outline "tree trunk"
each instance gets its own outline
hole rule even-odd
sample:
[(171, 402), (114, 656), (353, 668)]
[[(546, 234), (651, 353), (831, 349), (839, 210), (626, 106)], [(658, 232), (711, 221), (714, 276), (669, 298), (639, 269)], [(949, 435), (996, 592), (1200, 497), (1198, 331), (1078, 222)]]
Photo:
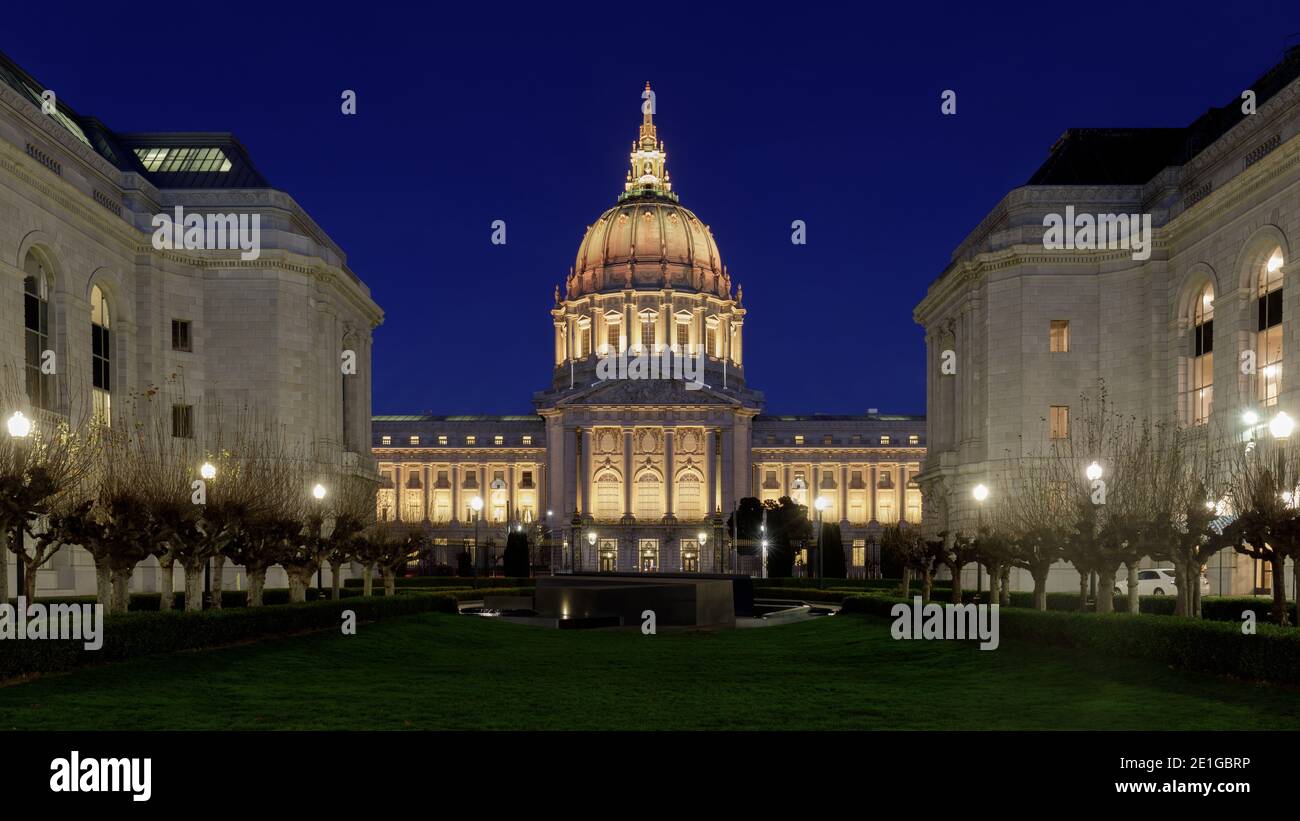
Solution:
[(9, 532), (8, 528), (0, 527), (0, 604), (6, 603), (9, 597), (8, 590), (9, 579), (8, 564), (8, 559), (11, 552), (9, 549)]
[(226, 556), (218, 554), (211, 559), (212, 563), (210, 581), (210, 594), (208, 598), (208, 605), (213, 608), (220, 609), (222, 605), (224, 566), (226, 562)]
[(289, 603), (300, 603), (306, 601), (306, 592), (311, 575), (310, 570), (304, 573), (301, 569), (296, 568), (292, 569), (286, 568), (288, 577), (289, 591)]
[(932, 593), (932, 571), (928, 566), (923, 570), (922, 579), (922, 599), (925, 604), (930, 601)]
[(263, 607), (263, 592), (266, 578), (267, 568), (263, 567), (245, 566), (248, 574), (248, 583), (246, 607)]
[(332, 578), (331, 599), (336, 601), (340, 600), (341, 596), (340, 587), (341, 589), (341, 570), (344, 563), (340, 560), (332, 560), (330, 563)]
[(107, 612), (120, 614), (129, 612), (130, 597), (129, 582), (134, 568), (119, 568), (112, 568), (110, 573), (111, 587), (111, 606)]
[(1273, 595), (1272, 618), (1276, 624), (1284, 626), (1288, 624), (1289, 617), (1285, 592), (1285, 571), (1284, 558), (1275, 551), (1270, 560), (1272, 571), (1272, 589)]
[(905, 566), (903, 569), (901, 596), (906, 599), (910, 598), (911, 568)]
[[(1300, 556), (1297, 556), (1292, 559), (1293, 565), (1293, 598), (1295, 602), (1294, 618), (1294, 622), (1297, 627), (1300, 627)], [(1199, 591), (1199, 582), (1197, 588)]]
[(96, 556), (94, 560), (96, 571), (96, 591), (97, 601), (103, 608), (106, 613), (111, 612), (113, 602), (111, 570), (106, 559)]
[(1140, 593), (1138, 583), (1138, 562), (1134, 561), (1127, 564), (1128, 610), (1130, 614), (1140, 614)]
[(374, 562), (366, 562), (363, 567), (363, 597), (370, 597), (373, 593), (373, 584)]
[(955, 564), (950, 567), (952, 574), (952, 589), (950, 601), (955, 604), (961, 604), (963, 595), (962, 582), (962, 571), (965, 564)]
[(1192, 590), (1189, 584), (1189, 563), (1181, 559), (1176, 552), (1173, 559), (1175, 566), (1175, 576), (1177, 580), (1176, 589), (1176, 597), (1175, 616), (1187, 617), (1190, 611)]
[(1191, 563), (1191, 569), (1192, 583), (1190, 587), (1190, 596), (1191, 600), (1190, 613), (1191, 617), (1197, 619), (1201, 618), (1202, 612), (1202, 595), (1200, 583), (1201, 578), (1200, 573), (1200, 562)]
[(1097, 570), (1098, 578), (1096, 598), (1096, 613), (1110, 614), (1114, 612), (1114, 595), (1116, 568), (1112, 567), (1108, 567)]
[(1079, 599), (1078, 612), (1087, 612), (1088, 606), (1089, 572), (1079, 568)]
[(159, 558), (160, 578), (159, 582), (160, 598), (159, 611), (166, 611), (174, 608), (174, 571), (175, 557), (168, 556)]
[(986, 565), (989, 578), (989, 591), (988, 604), (1000, 604), (1001, 567), (994, 565)]
[(1000, 594), (998, 603), (1003, 607), (1010, 607), (1010, 582), (1011, 564), (1002, 565), (1001, 571), (1000, 584)]
[(395, 591), (396, 571), (392, 568), (385, 567), (383, 574), (383, 578), (384, 594), (386, 597), (395, 595)]
[(1035, 610), (1044, 611), (1047, 609), (1047, 593), (1046, 586), (1050, 569), (1050, 565), (1036, 565), (1031, 573), (1034, 582), (1033, 597), (1033, 606)]
[(194, 561), (182, 562), (184, 571), (185, 583), (185, 600), (184, 607), (185, 611), (201, 611), (203, 607), (202, 596), (204, 563)]
[(18, 561), (22, 562), (25, 569), (23, 590), (19, 593), (24, 596), (29, 605), (35, 601), (36, 596), (37, 578), (36, 567), (33, 563), (29, 562), (25, 549), (18, 556)]

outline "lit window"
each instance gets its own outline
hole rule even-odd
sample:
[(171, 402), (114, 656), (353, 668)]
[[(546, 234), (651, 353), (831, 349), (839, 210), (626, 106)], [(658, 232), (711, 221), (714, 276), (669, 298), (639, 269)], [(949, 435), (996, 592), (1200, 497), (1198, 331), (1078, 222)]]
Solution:
[(1065, 439), (1069, 437), (1069, 406), (1051, 406), (1049, 413), (1049, 426), (1050, 438), (1056, 440)]
[(799, 445), (804, 444), (804, 436), (797, 434), (794, 437), (794, 444)]
[(410, 445), (417, 446), (420, 444), (420, 439), (419, 435), (411, 435), (409, 438)]
[(1207, 424), (1211, 412), (1213, 393), (1213, 287), (1207, 284), (1196, 296), (1193, 308), (1193, 324), (1189, 404), (1191, 425)]
[(880, 445), (887, 445), (891, 444), (891, 437), (888, 435), (881, 435), (880, 438)]
[(111, 425), (111, 326), (109, 305), (102, 291), (98, 286), (93, 286), (91, 294), (92, 345), (92, 413), (99, 422), (105, 425)]
[(28, 398), (36, 408), (50, 409), (53, 403), (53, 383), (50, 374), (44, 373), (45, 353), (49, 348), (49, 321), (48, 282), (42, 263), (34, 254), (28, 253), (24, 267), (26, 275), (24, 282), (24, 318), (26, 353), (26, 385)]
[(704, 515), (702, 502), (703, 498), (701, 477), (693, 473), (684, 473), (679, 478), (677, 484), (675, 515), (680, 519), (688, 521), (702, 519)]
[(499, 446), (504, 444), (504, 437), (501, 435), (494, 435), (494, 444)]
[(913, 434), (908, 436), (908, 445), (919, 445), (919, 435)]
[(662, 484), (657, 475), (648, 472), (642, 474), (636, 481), (636, 518), (645, 521), (651, 521), (659, 519), (662, 515), (661, 507), (662, 491)]
[(174, 320), (172, 322), (172, 350), (177, 351), (188, 352), (192, 351), (191, 330), (191, 322), (184, 320)]
[(206, 172), (230, 172), (232, 164), (220, 148), (212, 147), (155, 147), (153, 148), (135, 148), (134, 151), (147, 171), (163, 173)]
[(852, 545), (852, 564), (857, 567), (861, 567), (865, 566), (866, 544), (864, 539), (854, 539)]
[(718, 349), (718, 328), (716, 319), (711, 319), (707, 321), (706, 342), (706, 353), (711, 356), (720, 356), (720, 352)]
[(476, 445), (476, 435), (467, 435), (465, 438), (465, 444), (471, 446)]
[(392, 439), (391, 435), (381, 435), (381, 444), (386, 446), (392, 444)]
[(621, 331), (621, 325), (616, 318), (607, 319), (607, 352), (612, 353), (616, 353), (620, 351), (621, 347), (620, 341)]
[(437, 440), (439, 445), (444, 446), (448, 444), (448, 437), (445, 435), (438, 435)]
[(675, 344), (680, 351), (684, 353), (689, 352), (690, 322), (686, 319), (678, 319), (675, 323)]
[(1049, 352), (1058, 353), (1068, 352), (1069, 348), (1069, 320), (1050, 320), (1049, 343)]
[(832, 435), (823, 435), (823, 445), (832, 445), (834, 440)]
[(531, 435), (523, 435), (522, 438), (522, 444), (525, 446), (531, 446), (533, 443), (533, 439)]
[(619, 519), (622, 513), (622, 502), (621, 483), (619, 477), (611, 471), (606, 471), (597, 477), (595, 484), (595, 515), (598, 520), (613, 521)]
[(641, 315), (641, 346), (643, 350), (650, 352), (654, 352), (656, 340), (655, 336), (657, 320), (655, 314), (651, 313)]
[(1283, 302), (1283, 259), (1280, 246), (1271, 253), (1259, 272), (1257, 292), (1257, 366), (1260, 376), (1258, 383), (1257, 398), (1266, 406), (1276, 405), (1279, 397), (1283, 363), (1283, 329), (1282, 324)]

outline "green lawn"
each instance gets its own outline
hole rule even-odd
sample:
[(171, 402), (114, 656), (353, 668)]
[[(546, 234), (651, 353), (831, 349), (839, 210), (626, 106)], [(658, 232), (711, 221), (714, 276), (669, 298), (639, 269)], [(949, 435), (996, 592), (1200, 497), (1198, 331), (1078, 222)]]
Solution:
[(891, 640), (887, 620), (842, 616), (794, 625), (717, 633), (559, 632), (470, 617), (435, 614), (361, 626), (358, 635), (315, 634), (224, 649), (150, 658), (0, 688), (0, 728), (51, 729), (1254, 729), (1300, 728), (1300, 701), (1296, 690), (1224, 680), (1132, 660), (1079, 659), (1068, 652), (1005, 641), (997, 651), (983, 652), (968, 644)]

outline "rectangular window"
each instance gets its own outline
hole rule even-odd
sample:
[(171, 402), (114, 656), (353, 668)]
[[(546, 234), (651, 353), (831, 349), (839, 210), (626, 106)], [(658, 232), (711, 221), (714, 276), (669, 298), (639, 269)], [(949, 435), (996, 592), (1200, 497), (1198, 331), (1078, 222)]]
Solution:
[(800, 445), (804, 444), (804, 439), (803, 435), (794, 435), (794, 444)]
[(913, 434), (908, 436), (908, 444), (912, 446), (919, 445), (919, 435)]
[(823, 445), (833, 445), (833, 437), (830, 435), (823, 435)]
[(476, 435), (467, 435), (465, 438), (466, 445), (472, 446), (476, 445)]
[(1049, 434), (1051, 439), (1056, 440), (1061, 440), (1069, 437), (1069, 406), (1051, 406), (1049, 412)]
[(647, 316), (642, 318), (641, 329), (641, 343), (643, 350), (650, 352), (654, 352), (655, 341), (656, 319), (652, 316)]
[(712, 324), (707, 327), (706, 340), (706, 352), (711, 356), (718, 356), (717, 343), (718, 336), (716, 324)]
[(852, 566), (861, 567), (865, 566), (866, 550), (865, 539), (854, 539), (852, 546)]
[(391, 435), (382, 435), (381, 438), (381, 445), (392, 445), (392, 439)]
[(501, 435), (494, 435), (494, 444), (499, 446), (504, 444), (504, 437)]
[(529, 488), (533, 486), (533, 472), (529, 470), (530, 471), (522, 471), (521, 476), (521, 480), (520, 487)]
[(1049, 343), (1049, 351), (1053, 353), (1061, 353), (1068, 352), (1069, 348), (1069, 320), (1050, 320)]
[(592, 330), (589, 324), (580, 327), (577, 349), (575, 353), (579, 359), (585, 356), (591, 351), (591, 338)]
[(194, 437), (193, 422), (193, 407), (189, 405), (172, 405), (172, 437), (189, 439)]
[(174, 320), (172, 322), (172, 350), (177, 351), (189, 352), (192, 351), (191, 335), (191, 322), (184, 320)]
[(534, 443), (531, 435), (524, 435), (522, 438), (522, 444), (525, 446), (530, 446)]
[(880, 445), (887, 445), (891, 444), (891, 439), (889, 435), (882, 435), (880, 438)]
[(679, 350), (684, 353), (688, 352), (689, 347), (690, 327), (689, 321), (678, 320), (675, 324), (675, 343)]
[(616, 322), (609, 322), (607, 325), (607, 344), (609, 353), (617, 353), (620, 349), (620, 324)]
[(444, 446), (448, 445), (448, 437), (445, 435), (439, 435), (437, 438), (439, 445)]
[(410, 445), (417, 446), (420, 444), (420, 439), (419, 435), (411, 435), (409, 438)]

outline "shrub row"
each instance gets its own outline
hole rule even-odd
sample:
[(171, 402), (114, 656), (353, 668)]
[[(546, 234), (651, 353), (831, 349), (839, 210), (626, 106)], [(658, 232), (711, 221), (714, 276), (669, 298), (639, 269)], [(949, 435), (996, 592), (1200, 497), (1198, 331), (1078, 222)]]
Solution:
[[(1239, 625), (1214, 621), (1164, 618), (1150, 615), (1071, 613), (1011, 607), (999, 610), (1000, 639), (1014, 639), (1093, 652), (1102, 656), (1143, 658), (1183, 669), (1279, 683), (1300, 684), (1300, 630), (1260, 624), (1255, 635), (1242, 635)], [(893, 606), (902, 599), (872, 592), (846, 597), (840, 612), (890, 616)]]
[[(1244, 596), (1240, 597), (1202, 597), (1202, 616), (1203, 620), (1240, 622), (1244, 611), (1253, 611), (1258, 621), (1267, 623), (1270, 619), (1271, 597)], [(1141, 596), (1139, 600), (1139, 613), (1146, 615), (1174, 616), (1176, 608), (1176, 599), (1171, 596)], [(1071, 592), (1052, 592), (1047, 594), (1047, 611), (1079, 612), (1080, 594)], [(1010, 594), (1010, 606), (1016, 608), (1033, 608), (1032, 592), (1016, 591)], [(1127, 612), (1127, 597), (1116, 596), (1114, 604), (1116, 612)], [(963, 590), (963, 602), (974, 601), (975, 591)], [(1293, 602), (1288, 608), (1294, 625), (1295, 606)], [(947, 593), (935, 595), (936, 600), (947, 600)], [(1090, 603), (1088, 610), (1094, 608)]]
[(96, 651), (87, 651), (82, 640), (8, 639), (0, 656), (0, 679), (26, 674), (66, 671), (86, 665), (127, 660), (147, 655), (218, 646), (278, 635), (341, 627), (343, 611), (354, 610), (358, 623), (427, 612), (457, 612), (454, 596), (430, 594), (412, 594), (392, 597), (357, 597), (349, 601), (320, 601), (265, 608), (214, 609), (200, 612), (138, 612), (104, 618), (102, 647)]
[[(127, 607), (129, 612), (156, 612), (160, 610), (161, 593), (132, 593)], [(263, 590), (263, 604), (267, 606), (289, 604), (289, 592), (287, 588), (268, 588)], [(240, 608), (246, 606), (246, 591), (222, 590), (222, 608)], [(48, 604), (61, 603), (93, 603), (97, 601), (96, 596), (77, 596), (73, 597), (39, 597), (38, 601)], [(319, 592), (316, 588), (307, 588), (306, 593), (307, 601), (328, 600), (331, 595), (329, 588)], [(180, 610), (184, 608), (184, 592), (174, 593), (173, 609)], [(340, 589), (341, 598), (361, 597), (361, 590)], [(377, 587), (374, 595), (382, 595), (382, 587)], [(204, 608), (209, 608), (205, 593)]]
[[(531, 578), (499, 577), (416, 576), (410, 577), (399, 577), (395, 580), (397, 588), (412, 587), (431, 589), (436, 588), (441, 589), (461, 587), (477, 588), (506, 586), (515, 587), (534, 586), (535, 580)], [(349, 578), (342, 581), (345, 588), (362, 588), (363, 578)], [(382, 578), (376, 572), (373, 584), (376, 589), (382, 589)]]

